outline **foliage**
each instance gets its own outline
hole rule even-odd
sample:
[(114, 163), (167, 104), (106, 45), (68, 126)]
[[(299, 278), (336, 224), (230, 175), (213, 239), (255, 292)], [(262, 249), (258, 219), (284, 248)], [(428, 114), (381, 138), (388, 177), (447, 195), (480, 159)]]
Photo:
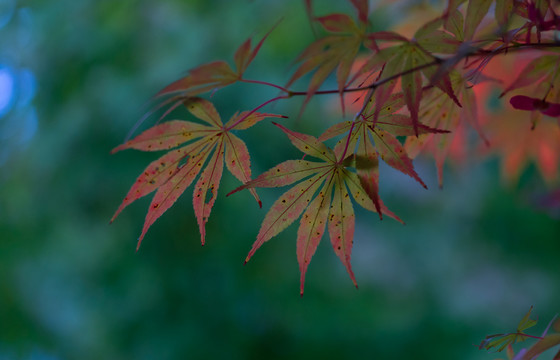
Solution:
[[(487, 349), (485, 350), (496, 349), (500, 352), (507, 348), (507, 355), (509, 360), (527, 360), (534, 359), (545, 351), (560, 345), (560, 320), (553, 319), (548, 325), (541, 336), (530, 335), (525, 333), (526, 330), (536, 325), (537, 321), (530, 318), (532, 307), (520, 321), (515, 332), (502, 334), (489, 335), (479, 344), (479, 349)], [(536, 343), (528, 349), (524, 348), (519, 351), (516, 355), (513, 349), (512, 345), (516, 343), (525, 341), (529, 339), (539, 339)], [(560, 349), (554, 357), (555, 360), (560, 358)], [(554, 332), (549, 334), (548, 331), (552, 325)]]
[[(231, 173), (244, 184), (234, 191), (249, 189), (260, 205), (255, 188), (285, 186), (301, 181), (276, 200), (265, 217), (247, 261), (260, 246), (283, 230), (303, 214), (297, 237), (297, 254), (301, 275), (301, 294), (308, 264), (327, 227), (334, 250), (356, 284), (350, 263), (354, 228), (354, 213), (350, 196), (366, 209), (401, 220), (386, 208), (379, 196), (379, 159), (427, 187), (414, 169), (412, 158), (424, 152), (435, 158), (442, 187), (444, 162), (457, 145), (467, 148), (465, 124), (478, 133), (485, 153), (500, 152), (504, 158), (504, 174), (514, 180), (530, 158), (535, 158), (544, 177), (552, 186), (557, 182), (560, 148), (560, 58), (557, 34), (560, 29), (560, 18), (552, 1), (479, 0), (450, 1), (440, 16), (420, 26), (411, 39), (393, 31), (370, 31), (368, 0), (350, 0), (356, 16), (339, 13), (316, 16), (311, 0), (305, 3), (310, 20), (319, 25), (322, 35), (309, 45), (296, 60), (299, 65), (285, 86), (246, 78), (245, 72), (256, 56), (268, 34), (253, 48), (249, 39), (234, 54), (235, 71), (227, 62), (219, 61), (201, 65), (156, 94), (157, 108), (170, 106), (160, 120), (182, 104), (201, 122), (174, 120), (158, 124), (115, 149), (170, 150), (167, 154), (151, 163), (138, 178), (112, 219), (127, 205), (157, 189), (147, 214), (138, 245), (151, 225), (169, 208), (194, 180), (207, 162), (195, 186), (193, 204), (203, 245), (205, 241), (205, 226), (216, 198), (224, 162)], [(252, 180), (247, 146), (232, 131), (243, 130), (268, 117), (284, 117), (258, 112), (261, 108), (281, 100), (304, 97), (300, 116), (313, 97), (339, 94), (343, 115), (349, 107), (344, 96), (357, 93), (356, 112), (350, 120), (342, 120), (319, 136), (303, 134), (275, 124), (306, 155), (322, 161), (287, 160)], [(251, 110), (235, 115), (224, 125), (211, 102), (198, 97), (241, 82), (273, 87), (282, 93)], [(506, 115), (494, 116), (478, 104), (486, 83), (501, 81), (499, 73), (488, 71), (489, 67), (525, 59), (526, 54), (532, 57), (509, 85), (503, 87), (501, 97), (512, 96), (505, 103)], [(332, 73), (336, 79), (337, 89), (320, 90)], [(309, 77), (307, 91), (294, 91), (291, 86)], [(342, 137), (332, 148), (324, 143), (337, 135)]]

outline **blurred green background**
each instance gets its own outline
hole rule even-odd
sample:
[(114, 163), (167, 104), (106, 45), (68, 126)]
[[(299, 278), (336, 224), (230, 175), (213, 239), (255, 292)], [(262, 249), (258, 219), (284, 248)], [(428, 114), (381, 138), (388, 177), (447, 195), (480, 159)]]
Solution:
[[(260, 39), (280, 17), (284, 19), (265, 44), (247, 75), (251, 78), (285, 84), (292, 60), (313, 39), (301, 1), (229, 0), (58, 0), (0, 1), (0, 359), (171, 359), (248, 358), (491, 359), (497, 356), (477, 350), (476, 345), (488, 334), (512, 330), (532, 304), (540, 320), (535, 332), (540, 333), (560, 307), (559, 275), (560, 223), (552, 212), (539, 208), (536, 199), (545, 190), (534, 169), (528, 169), (518, 185), (505, 187), (500, 183), (497, 159), (448, 169), (445, 188), (438, 191), (433, 162), (420, 159), (414, 163), (431, 190), (426, 191), (409, 178), (389, 168), (381, 168), (381, 194), (386, 204), (408, 223), (404, 226), (358, 209), (353, 265), (360, 289), (356, 291), (325, 237), (308, 270), (305, 297), (299, 298), (299, 276), (295, 251), (295, 225), (263, 246), (248, 265), (241, 265), (255, 238), (263, 216), (280, 190), (260, 190), (265, 205), (260, 210), (247, 192), (224, 198), (239, 183), (225, 172), (219, 196), (207, 226), (207, 246), (201, 247), (191, 203), (191, 189), (150, 229), (139, 252), (135, 251), (150, 196), (128, 207), (110, 227), (108, 221), (139, 173), (158, 155), (133, 151), (109, 155), (146, 110), (150, 96), (194, 66), (217, 59), (231, 60), (234, 51), (249, 35)], [(252, 154), (253, 170), (256, 175), (282, 160), (301, 156), (269, 121), (265, 121), (242, 134)], [(329, 116), (335, 98), (314, 99), (301, 119), (296, 120), (301, 100), (280, 103), (265, 110), (292, 116), (285, 122), (290, 128), (316, 134), (339, 119)], [(219, 91), (211, 98), (225, 120), (236, 111), (250, 109), (278, 93), (265, 87), (241, 85)], [(397, 20), (394, 11), (378, 10), (375, 26), (382, 28)], [(351, 9), (341, 1), (327, 1), (317, 4), (319, 13)], [(156, 119), (149, 119), (142, 128), (152, 125)], [(187, 116), (179, 110), (174, 117)]]

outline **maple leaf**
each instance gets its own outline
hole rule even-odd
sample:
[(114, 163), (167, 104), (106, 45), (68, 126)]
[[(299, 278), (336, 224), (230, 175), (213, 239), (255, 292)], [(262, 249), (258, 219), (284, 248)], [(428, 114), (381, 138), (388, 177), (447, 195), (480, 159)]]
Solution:
[[(398, 42), (398, 45), (383, 48), (371, 57), (371, 61), (367, 62), (363, 67), (377, 69), (379, 62), (382, 62), (382, 70), (378, 80), (381, 85), (376, 87), (374, 95), (376, 103), (383, 104), (394, 91), (400, 83), (406, 106), (410, 114), (415, 135), (419, 135), (419, 111), (424, 85), (424, 77), (447, 94), (457, 105), (461, 106), (453, 91), (448, 73), (438, 74), (436, 80), (437, 66), (441, 60), (425, 50), (419, 43), (432, 37), (439, 38), (441, 34), (448, 36), (444, 31), (434, 35), (433, 31), (442, 25), (441, 19), (434, 25), (419, 29), (415, 35), (415, 40), (411, 41), (397, 34), (388, 32), (381, 32), (369, 34), (368, 39), (373, 42), (383, 41)], [(445, 44), (444, 40), (440, 39), (439, 44)], [(456, 46), (453, 44), (449, 43), (450, 46)], [(376, 120), (377, 114), (373, 115)], [(357, 75), (363, 72), (359, 71)], [(441, 49), (445, 49), (444, 45)]]
[(531, 113), (539, 117), (533, 119), (532, 124), (523, 117), (523, 112), (505, 108), (504, 112), (494, 117), (493, 121), (489, 122), (485, 127), (490, 139), (491, 146), (483, 152), (487, 154), (491, 152), (500, 154), (502, 158), (502, 175), (508, 182), (512, 182), (518, 178), (522, 170), (527, 166), (530, 161), (536, 162), (537, 168), (548, 183), (552, 183), (558, 180), (560, 161), (560, 127), (549, 118), (540, 118), (541, 111), (535, 111)]
[(560, 55), (544, 55), (536, 58), (529, 62), (514, 81), (504, 90), (500, 96), (501, 97), (512, 91), (529, 86), (536, 86), (542, 84), (542, 86), (537, 88), (532, 94), (545, 100), (550, 94), (551, 90), (560, 86)]
[[(125, 207), (140, 198), (156, 190), (148, 211), (138, 243), (138, 247), (150, 227), (164, 212), (168, 210), (201, 172), (193, 193), (193, 205), (201, 236), (201, 244), (205, 244), (205, 226), (217, 196), (220, 181), (222, 176), (224, 163), (231, 174), (245, 184), (251, 179), (250, 158), (248, 150), (244, 142), (230, 131), (245, 129), (268, 117), (285, 117), (280, 115), (251, 112), (236, 114), (224, 125), (212, 103), (201, 98), (187, 98), (183, 103), (190, 113), (203, 122), (203, 124), (179, 120), (169, 121), (155, 126), (140, 134), (135, 138), (115, 148), (112, 153), (131, 148), (146, 151), (171, 150), (166, 154), (149, 164), (131, 188), (111, 220), (111, 223)], [(260, 207), (261, 202), (255, 190), (250, 190)], [(203, 167), (208, 159), (208, 166)], [(180, 146), (189, 141), (188, 145)]]
[(517, 327), (516, 332), (512, 333), (502, 334), (496, 334), (487, 336), (481, 343), (479, 346), (479, 349), (483, 349), (489, 350), (493, 348), (498, 348), (497, 351), (500, 352), (504, 350), (509, 345), (513, 344), (527, 340), (529, 336), (523, 332), (536, 325), (537, 321), (530, 318), (531, 312), (533, 308), (532, 305), (529, 310), (521, 320)]
[(440, 89), (434, 88), (426, 89), (423, 94), (423, 101), (420, 110), (420, 116), (427, 126), (448, 131), (445, 133), (425, 133), (418, 136), (408, 136), (405, 142), (405, 148), (412, 158), (417, 157), (421, 152), (430, 153), (435, 159), (438, 176), (439, 187), (443, 187), (443, 167), (446, 159), (455, 142), (464, 142), (462, 138), (467, 135), (463, 130), (466, 123), (476, 130), (480, 137), (487, 145), (488, 143), (478, 119), (477, 104), (477, 99), (471, 84), (456, 71), (451, 71), (450, 76), (454, 92), (464, 105), (460, 108), (447, 96)]
[[(323, 141), (339, 135), (349, 133), (352, 128), (352, 134), (342, 138), (335, 147), (335, 153), (340, 154), (345, 150), (353, 152), (358, 144), (357, 156), (364, 157), (377, 158), (377, 155), (390, 166), (410, 176), (426, 188), (426, 186), (416, 172), (404, 146), (400, 143), (396, 136), (413, 136), (417, 130), (419, 135), (435, 133), (439, 134), (448, 133), (448, 130), (436, 128), (418, 123), (415, 131), (413, 121), (410, 116), (396, 113), (405, 106), (405, 101), (402, 93), (392, 95), (382, 104), (376, 102), (374, 98), (370, 100), (363, 113), (355, 122), (347, 121), (336, 124), (325, 131), (319, 139)], [(377, 187), (376, 174), (369, 174), (367, 183), (372, 184), (372, 191)], [(378, 197), (371, 194), (372, 200)], [(366, 182), (365, 178), (361, 181)], [(374, 119), (377, 114), (377, 120)]]
[(180, 93), (179, 100), (206, 92), (216, 90), (232, 84), (242, 79), (244, 73), (256, 56), (262, 45), (265, 40), (276, 26), (276, 24), (257, 44), (253, 49), (250, 38), (243, 42), (236, 51), (234, 57), (234, 62), (237, 68), (235, 72), (228, 63), (224, 61), (217, 61), (201, 65), (193, 69), (189, 70), (188, 75), (168, 85), (157, 93), (155, 97), (158, 97)]
[[(278, 165), (233, 191), (229, 195), (241, 190), (262, 187), (275, 187), (286, 186), (301, 181), (277, 199), (264, 218), (256, 240), (245, 261), (246, 263), (262, 244), (281, 232), (302, 215), (297, 237), (297, 255), (301, 276), (300, 294), (303, 295), (305, 276), (310, 261), (327, 227), (334, 251), (346, 268), (353, 282), (357, 286), (350, 262), (353, 242), (354, 226), (354, 212), (350, 198), (350, 193), (355, 201), (366, 209), (375, 212), (376, 208), (399, 221), (403, 222), (386, 208), (380, 199), (376, 199), (376, 204), (362, 184), (358, 174), (349, 170), (349, 166), (345, 165), (339, 156), (315, 137), (293, 131), (275, 123), (289, 138), (294, 146), (309, 156), (323, 160), (319, 162), (304, 160), (288, 160)], [(352, 165), (360, 170), (378, 166), (375, 162), (370, 162), (368, 158), (364, 158), (357, 164)]]
[[(353, 63), (362, 43), (367, 22), (367, 14), (368, 8), (367, 1), (359, 0), (353, 0), (352, 4), (358, 9), (359, 20), (357, 24), (349, 15), (337, 13), (314, 18), (327, 32), (333, 34), (317, 40), (311, 44), (307, 48), (295, 61), (301, 63), (286, 85), (287, 88), (307, 73), (315, 71), (310, 81), (304, 101), (302, 111), (306, 105), (330, 74), (336, 69), (336, 76), (342, 107), (344, 107), (343, 94)], [(307, 2), (308, 12), (310, 11), (310, 2)]]

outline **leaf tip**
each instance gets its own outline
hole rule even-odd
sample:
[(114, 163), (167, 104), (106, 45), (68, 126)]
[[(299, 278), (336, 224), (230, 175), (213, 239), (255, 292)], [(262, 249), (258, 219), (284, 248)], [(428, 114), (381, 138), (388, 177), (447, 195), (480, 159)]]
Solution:
[(127, 144), (122, 144), (114, 148), (110, 151), (110, 154), (114, 154), (124, 149), (126, 145)]

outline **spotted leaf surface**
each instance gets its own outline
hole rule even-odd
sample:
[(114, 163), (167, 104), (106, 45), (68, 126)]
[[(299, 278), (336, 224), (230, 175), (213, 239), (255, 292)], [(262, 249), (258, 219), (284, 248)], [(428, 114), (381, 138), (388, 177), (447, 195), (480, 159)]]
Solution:
[(281, 232), (301, 216), (297, 238), (297, 255), (301, 276), (301, 294), (303, 294), (305, 276), (310, 261), (326, 229), (327, 229), (335, 252), (347, 270), (354, 284), (355, 280), (350, 263), (354, 229), (354, 214), (350, 194), (361, 206), (373, 212), (380, 211), (396, 218), (383, 204), (373, 189), (376, 185), (370, 185), (367, 181), (375, 181), (376, 172), (360, 168), (368, 190), (364, 188), (357, 174), (348, 168), (355, 166), (338, 159), (333, 151), (315, 137), (290, 130), (282, 126), (277, 125), (290, 139), (296, 147), (306, 154), (319, 158), (322, 162), (298, 160), (288, 160), (276, 166), (232, 192), (259, 187), (276, 187), (296, 184), (277, 199), (269, 210), (264, 219), (256, 239), (246, 259), (246, 263), (263, 244)]
[[(151, 163), (138, 178), (117, 210), (111, 221), (113, 221), (122, 210), (136, 200), (156, 190), (148, 211), (138, 242), (138, 247), (153, 223), (170, 208), (199, 175), (193, 194), (193, 206), (201, 237), (201, 243), (205, 244), (206, 234), (205, 226), (218, 195), (218, 190), (225, 162), (227, 170), (243, 183), (251, 181), (250, 156), (246, 145), (239, 137), (231, 133), (227, 126), (224, 126), (219, 114), (211, 102), (195, 97), (181, 101), (190, 113), (204, 124), (187, 121), (174, 120), (155, 126), (122, 145), (117, 147), (114, 151), (130, 148), (148, 151), (173, 149)], [(255, 113), (249, 115), (241, 128), (246, 129), (267, 117), (281, 117), (281, 115)], [(235, 114), (227, 124), (234, 124), (239, 119), (239, 114)], [(262, 205), (255, 189), (250, 190), (259, 205)]]

